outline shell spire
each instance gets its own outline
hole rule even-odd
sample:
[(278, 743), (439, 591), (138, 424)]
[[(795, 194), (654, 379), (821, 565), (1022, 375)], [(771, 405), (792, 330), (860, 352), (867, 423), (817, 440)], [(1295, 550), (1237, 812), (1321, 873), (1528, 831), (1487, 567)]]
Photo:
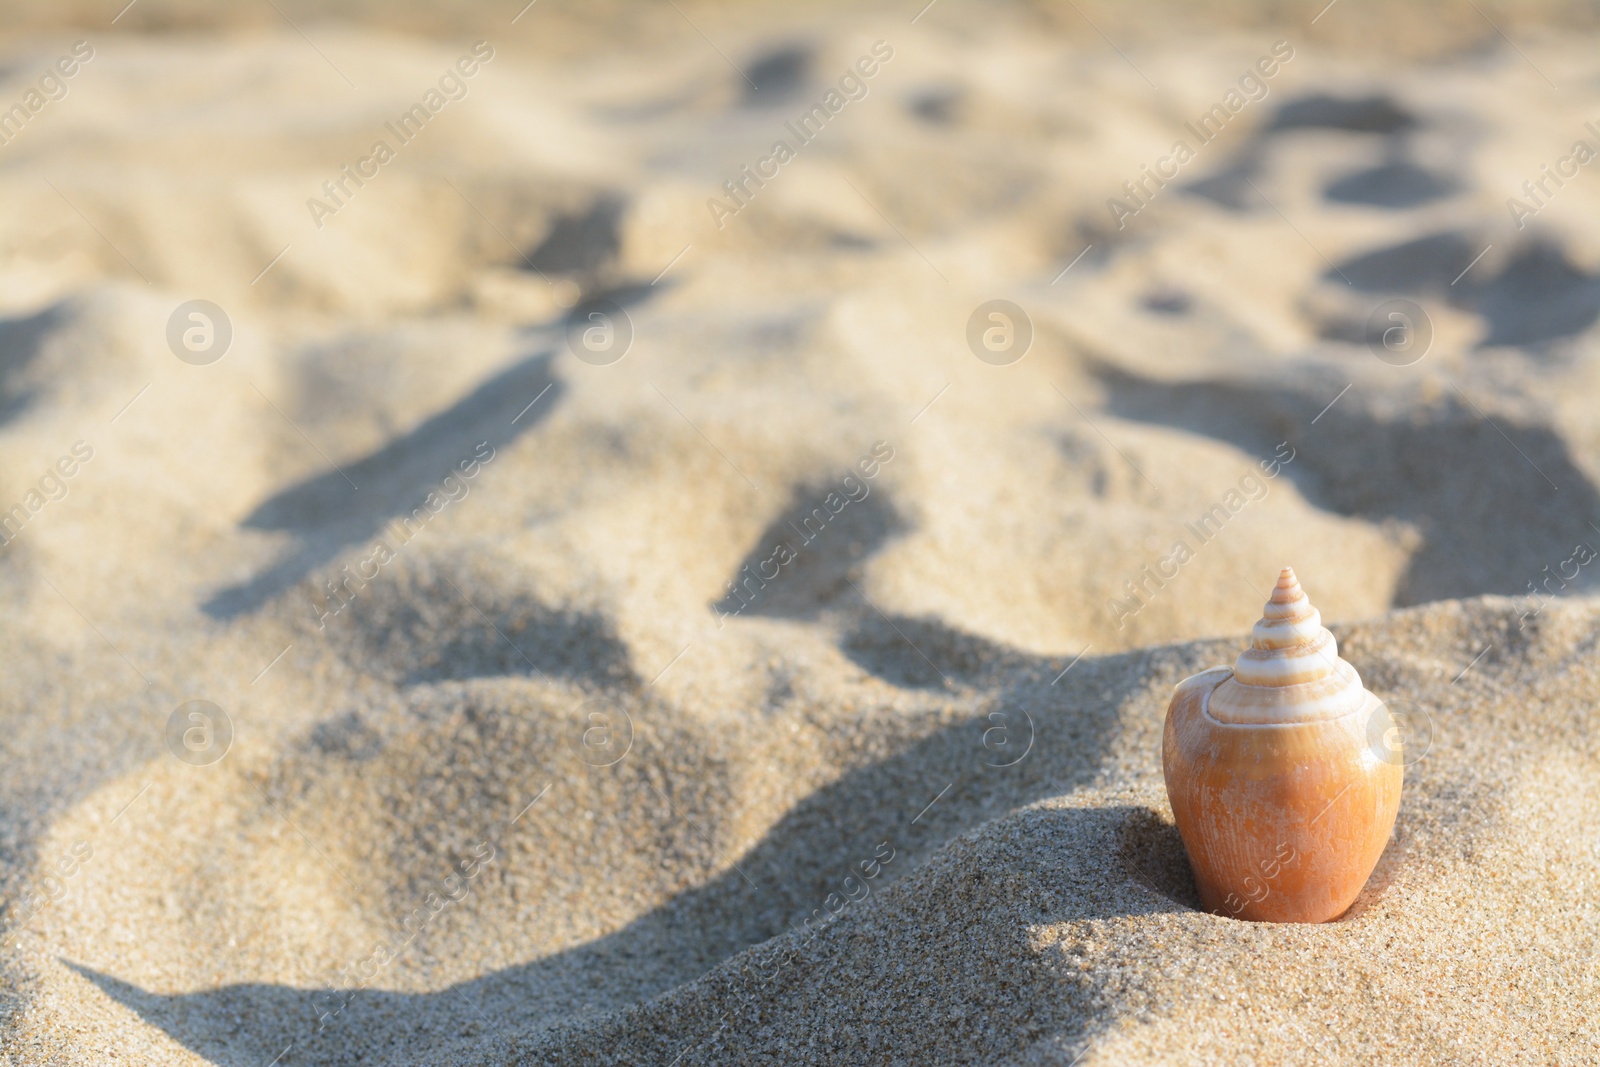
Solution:
[(1253, 626), (1251, 647), (1241, 652), (1233, 665), (1231, 678), (1220, 686), (1208, 704), (1212, 715), (1223, 722), (1260, 723), (1313, 721), (1342, 716), (1359, 707), (1367, 695), (1354, 668), (1339, 657), (1336, 639), (1322, 624), (1320, 612), (1311, 604), (1291, 567), (1283, 567), (1259, 621)]
[(1339, 661), (1335, 638), (1322, 625), (1320, 614), (1305, 595), (1292, 568), (1284, 566), (1260, 619), (1252, 629), (1252, 647), (1238, 655), (1233, 673), (1241, 684), (1264, 686), (1288, 686), (1317, 680), (1334, 672)]

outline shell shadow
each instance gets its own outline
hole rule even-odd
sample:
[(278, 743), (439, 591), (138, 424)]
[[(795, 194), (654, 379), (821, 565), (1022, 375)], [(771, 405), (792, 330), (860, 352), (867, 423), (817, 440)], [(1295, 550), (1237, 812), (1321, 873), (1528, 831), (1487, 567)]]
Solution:
[[(1029, 711), (1026, 756), (1000, 767), (991, 719), (976, 715), (901, 744), (803, 798), (727, 869), (607, 935), (565, 951), (427, 993), (359, 991), (331, 1021), (322, 1016), (346, 1001), (333, 991), (251, 982), (177, 994), (159, 994), (77, 964), (69, 964), (109, 996), (199, 1055), (225, 1067), (258, 1067), (292, 1044), (294, 1061), (336, 1064), (448, 1060), (440, 1035), (451, 1034), (461, 1052), (497, 1034), (514, 1033), (523, 1049), (558, 1027), (627, 1025), (638, 1004), (705, 974), (752, 945), (786, 934), (816, 916), (858, 859), (888, 841), (897, 855), (879, 886), (904, 875), (960, 834), (1032, 802), (1090, 784), (1109, 750), (1123, 703), (1148, 686), (1152, 670), (1176, 675), (1194, 666), (1169, 653), (1158, 669), (1143, 652), (1085, 660), (1056, 685), (1057, 664), (1012, 653), (1026, 668), (986, 698)], [(634, 757), (607, 771), (647, 795), (661, 755), (647, 741)], [(1109, 917), (1126, 912), (1109, 892), (1094, 898), (1059, 897), (1055, 911)], [(1056, 823), (1127, 821), (1132, 809), (1083, 808), (1042, 812)], [(1085, 844), (1085, 855), (1060, 857), (1063, 864), (1099, 869), (1117, 862), (1102, 846)], [(534, 844), (518, 844), (509, 828), (505, 851), (537, 846), (531, 819), (515, 832)], [(683, 1035), (650, 1035), (666, 1049)], [(486, 880), (478, 892), (502, 891)], [(1063, 840), (1090, 840), (1090, 834), (1066, 835)], [(1017, 879), (1037, 877), (1019, 866)], [(507, 710), (507, 729), (519, 719)]]
[(251, 511), (240, 523), (246, 528), (292, 532), (297, 541), (280, 559), (243, 582), (217, 591), (201, 606), (208, 615), (226, 620), (255, 610), (352, 545), (369, 542), (392, 521), (426, 522), (425, 497), (463, 461), (472, 458), (476, 445), (484, 440), (496, 449), (509, 444), (548, 418), (566, 389), (551, 373), (551, 352), (528, 357), (485, 380), (468, 395), (358, 461), (309, 478), (274, 494)]
[[(1410, 418), (1386, 418), (1366, 410), (1354, 395), (1323, 411), (1339, 384), (1312, 393), (1313, 386), (1249, 384), (1225, 380), (1159, 382), (1102, 365), (1095, 373), (1108, 389), (1108, 410), (1120, 417), (1179, 428), (1221, 440), (1256, 455), (1269, 456), (1278, 442), (1287, 440), (1297, 455), (1282, 471), (1310, 503), (1334, 513), (1377, 521), (1398, 519), (1415, 524), (1423, 537), (1396, 589), (1395, 606), (1486, 594), (1527, 595), (1529, 583), (1571, 557), (1575, 543), (1593, 538), (1589, 520), (1600, 512), (1600, 494), (1572, 457), (1564, 440), (1549, 428), (1497, 419), (1492, 426), (1455, 397)], [(1568, 577), (1574, 589), (1594, 588), (1598, 576), (1578, 571)]]

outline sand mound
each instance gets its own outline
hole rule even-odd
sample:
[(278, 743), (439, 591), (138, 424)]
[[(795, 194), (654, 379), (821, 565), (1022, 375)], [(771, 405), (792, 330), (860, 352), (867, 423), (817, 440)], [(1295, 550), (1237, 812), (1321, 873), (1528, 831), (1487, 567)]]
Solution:
[[(1600, 450), (1592, 393), (1600, 249), (1592, 189), (1574, 181), (1522, 232), (1505, 220), (1506, 190), (1567, 150), (1596, 112), (1593, 40), (1537, 39), (1440, 58), (1424, 71), (1323, 45), (1301, 26), (1270, 88), (1122, 225), (1107, 203), (1284, 35), (1238, 31), (1118, 53), (1025, 11), (951, 16), (725, 12), (706, 36), (668, 11), (655, 38), (566, 15), (558, 48), (498, 34), (491, 48), (320, 24), (99, 37), (70, 86), (0, 152), (0, 494), (4, 741), (0, 1054), (11, 1064), (1076, 1063), (1594, 1062), (1600, 794), (1594, 701)], [(1159, 727), (1173, 683), (1232, 654), (1282, 563), (1293, 563), (1371, 689), (1410, 711), (1416, 754), (1394, 840), (1364, 896), (1342, 921), (1318, 928), (1260, 927), (1199, 913), (1159, 776)], [(476, 71), (363, 185), (325, 190), (468, 55)], [(1432, 346), (1418, 363), (1373, 358), (1368, 316), (1399, 298), (1426, 312)], [(724, 187), (841, 84), (851, 95), (767, 182), (734, 199)], [(1032, 344), (1012, 362), (968, 346), (973, 310), (1000, 298), (1025, 309)], [(7, 44), (10, 100), (77, 38)], [(225, 352), (184, 346), (194, 300), (231, 336)], [(1554, 99), (1528, 63), (1572, 88)]]
[[(1172, 682), (1229, 654), (1227, 641), (1084, 659), (1056, 684), (1053, 666), (1018, 662), (1006, 683), (976, 683), (955, 701), (899, 702), (871, 678), (834, 677), (826, 705), (795, 692), (758, 722), (686, 729), (683, 712), (618, 687), (603, 704), (531, 679), (419, 687), (407, 704), (372, 701), (324, 720), (252, 765), (233, 756), (203, 776), (146, 769), (104, 787), (53, 827), (40, 852), (69, 858), (77, 841), (92, 845), (65, 900), (39, 917), (37, 935), (60, 954), (15, 1031), (34, 1039), (91, 1020), (79, 1047), (111, 1049), (132, 1017), (154, 1050), (175, 1042), (211, 1062), (245, 1062), (257, 1049), (290, 1047), (313, 1062), (1071, 1062), (1239, 1062), (1238, 1058), (1493, 1062), (1509, 1047), (1552, 1062), (1584, 1062), (1597, 1052), (1586, 1006), (1600, 992), (1590, 911), (1600, 869), (1588, 824), (1600, 802), (1591, 693), (1599, 618), (1591, 606), (1554, 607), (1522, 631), (1516, 606), (1491, 600), (1420, 608), (1339, 632), (1347, 656), (1393, 707), (1410, 710), (1416, 756), (1395, 838), (1368, 889), (1344, 920), (1322, 927), (1265, 927), (1200, 913), (1151, 752)], [(632, 748), (618, 763), (583, 738), (593, 708), (630, 715)], [(924, 643), (930, 659), (960, 661), (963, 637)], [(1456, 682), (1448, 669), (1493, 649)]]

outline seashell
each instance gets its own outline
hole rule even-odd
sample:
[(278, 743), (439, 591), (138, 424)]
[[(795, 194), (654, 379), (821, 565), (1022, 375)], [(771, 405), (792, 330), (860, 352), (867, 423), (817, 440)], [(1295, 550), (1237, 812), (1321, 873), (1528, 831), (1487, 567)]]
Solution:
[(1163, 769), (1170, 802), (1206, 910), (1247, 920), (1283, 922), (1323, 922), (1339, 917), (1352, 904), (1384, 850), (1398, 811), (1404, 769), (1384, 705), (1365, 689), (1355, 669), (1339, 657), (1336, 641), (1306, 597), (1292, 569), (1285, 566), (1252, 636), (1252, 646), (1240, 654), (1232, 668), (1216, 667), (1187, 678), (1174, 689), (1164, 728)]

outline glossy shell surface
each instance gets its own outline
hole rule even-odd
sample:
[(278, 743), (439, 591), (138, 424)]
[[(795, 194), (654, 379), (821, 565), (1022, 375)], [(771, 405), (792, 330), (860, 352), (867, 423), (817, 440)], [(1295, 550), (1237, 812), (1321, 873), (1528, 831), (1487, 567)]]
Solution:
[(1168, 709), (1163, 742), (1163, 769), (1174, 814), (1206, 910), (1248, 921), (1322, 922), (1337, 918), (1352, 905), (1387, 845), (1399, 807), (1403, 766), (1386, 709), (1362, 684), (1353, 667), (1338, 657), (1336, 644), (1305, 597), (1292, 570), (1285, 568), (1248, 649), (1232, 668), (1217, 667), (1188, 678), (1177, 686)]

